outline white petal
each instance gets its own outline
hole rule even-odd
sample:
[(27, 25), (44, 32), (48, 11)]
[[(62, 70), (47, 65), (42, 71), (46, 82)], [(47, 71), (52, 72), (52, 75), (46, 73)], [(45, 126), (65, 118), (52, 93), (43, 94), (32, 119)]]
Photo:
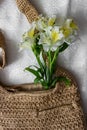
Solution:
[(66, 26), (69, 27), (70, 27), (70, 23), (72, 22), (72, 19), (67, 19), (65, 23)]
[(54, 29), (53, 30), (57, 32), (59, 32), (59, 26), (54, 26)]
[(48, 52), (50, 48), (51, 47), (45, 44), (43, 46), (44, 51), (47, 52)]

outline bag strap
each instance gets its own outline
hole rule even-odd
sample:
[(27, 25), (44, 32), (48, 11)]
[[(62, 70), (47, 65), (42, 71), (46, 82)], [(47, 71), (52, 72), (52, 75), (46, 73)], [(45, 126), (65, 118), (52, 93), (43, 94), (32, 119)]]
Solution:
[(16, 0), (17, 5), (19, 10), (23, 13), (24, 13), (30, 23), (31, 23), (37, 19), (39, 15), (38, 11), (37, 11), (31, 3), (27, 0)]
[(0, 69), (4, 68), (6, 62), (5, 53), (5, 39), (0, 29)]

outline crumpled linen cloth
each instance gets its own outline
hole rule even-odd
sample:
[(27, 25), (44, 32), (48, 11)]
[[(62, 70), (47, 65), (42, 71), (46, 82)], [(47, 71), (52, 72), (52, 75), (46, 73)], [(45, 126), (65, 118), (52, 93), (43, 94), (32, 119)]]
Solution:
[[(87, 113), (87, 0), (39, 0), (31, 0), (31, 1), (38, 11), (42, 14), (52, 16), (50, 15), (55, 15), (59, 18), (61, 15), (61, 18), (71, 17), (75, 18), (74, 19), (77, 23), (79, 27), (79, 36), (77, 39), (65, 52), (61, 53), (58, 59), (58, 64), (70, 71), (72, 72), (72, 73), (75, 77), (78, 83), (83, 101), (83, 104), (85, 112)], [(24, 72), (24, 68), (32, 64), (37, 64), (34, 56), (31, 50), (27, 51), (28, 50), (20, 51), (19, 48), (19, 44), (22, 39), (21, 37), (23, 33), (27, 31), (30, 27), (31, 26), (28, 22), (26, 18), (17, 8), (15, 0), (0, 0), (0, 27), (3, 31), (6, 40), (6, 44), (7, 52), (6, 50), (7, 58), (7, 63), (6, 67), (2, 70), (0, 70), (0, 82), (5, 83), (3, 84), (11, 85), (27, 83), (33, 82), (34, 77), (31, 73), (27, 72)]]

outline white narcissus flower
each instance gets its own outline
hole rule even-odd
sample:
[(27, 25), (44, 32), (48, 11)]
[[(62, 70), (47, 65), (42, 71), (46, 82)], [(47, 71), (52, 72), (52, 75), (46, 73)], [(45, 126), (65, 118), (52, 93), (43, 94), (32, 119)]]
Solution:
[(52, 31), (51, 34), (51, 38), (53, 42), (54, 43), (55, 43), (62, 39), (64, 36), (62, 32), (62, 31), (59, 30), (59, 27), (55, 26)]
[(26, 48), (30, 49), (32, 46), (34, 42), (34, 33), (35, 29), (33, 28), (31, 28), (28, 32), (24, 33), (22, 37), (23, 38), (23, 42), (21, 44), (21, 48)]
[(72, 20), (74, 19), (68, 19), (66, 20), (64, 25), (68, 28), (73, 28), (71, 29), (77, 30), (78, 28), (74, 21)]
[(40, 16), (40, 18), (36, 21), (33, 22), (32, 25), (31, 29), (23, 35), (23, 41), (24, 45), (23, 46), (27, 47), (28, 45), (31, 46), (36, 43), (36, 44), (44, 46), (43, 47), (44, 51), (48, 51), (50, 49), (53, 51), (55, 51), (58, 47), (59, 46), (63, 44), (65, 42), (69, 43), (68, 44), (74, 41), (75, 39), (75, 35), (76, 37), (78, 27), (77, 26), (72, 19), (66, 19), (64, 23), (61, 24), (63, 25), (58, 25), (56, 22), (56, 18), (55, 16), (51, 18), (44, 17)]
[(64, 23), (64, 24), (61, 28), (61, 29), (63, 32), (65, 39), (66, 42), (71, 43), (74, 41), (76, 36), (77, 36), (77, 32), (78, 28), (74, 21), (71, 19), (67, 19)]
[[(62, 42), (59, 41), (63, 41), (63, 38), (64, 36), (63, 34), (62, 31), (59, 30), (59, 27), (55, 26), (53, 29), (52, 27), (49, 27), (44, 30), (46, 31), (46, 36), (43, 34), (44, 35), (44, 40), (41, 42), (44, 43), (43, 46), (46, 52), (47, 51), (50, 49), (53, 51), (53, 50), (55, 51), (57, 48)], [(48, 36), (46, 37), (46, 36)]]
[(40, 16), (39, 21), (38, 19), (35, 23), (36, 25), (36, 29), (40, 31), (43, 30), (44, 30), (45, 27), (47, 27), (47, 22), (46, 24), (47, 19), (43, 17)]
[(44, 28), (44, 30), (43, 30), (46, 35), (46, 36), (50, 37), (52, 29), (52, 26), (46, 26), (48, 27)]

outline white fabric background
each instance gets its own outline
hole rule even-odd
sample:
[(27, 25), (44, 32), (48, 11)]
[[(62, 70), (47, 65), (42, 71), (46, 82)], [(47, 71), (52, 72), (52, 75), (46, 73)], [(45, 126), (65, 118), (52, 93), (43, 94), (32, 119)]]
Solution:
[[(78, 82), (82, 97), (86, 112), (87, 112), (87, 0), (31, 0), (32, 2), (38, 10), (39, 12), (50, 16), (54, 14), (58, 16), (56, 17), (68, 17), (66, 16), (72, 17), (74, 18), (79, 26), (80, 30), (79, 31), (80, 41), (79, 39), (68, 48), (65, 52), (60, 54), (58, 61), (59, 65), (60, 65), (66, 68), (72, 72), (75, 76)], [(2, 29), (6, 39), (7, 55), (7, 66), (3, 69), (5, 70), (0, 70), (0, 81), (9, 85), (15, 84), (19, 84), (33, 82), (34, 77), (33, 76), (32, 74), (23, 71), (25, 67), (31, 64), (35, 64), (35, 62), (36, 62), (32, 52), (31, 51), (27, 52), (28, 51), (19, 52), (18, 45), (18, 44), (21, 40), (21, 36), (29, 27), (30, 29), (30, 25), (27, 20), (25, 16), (21, 13), (20, 12), (17, 7), (16, 4), (15, 0), (0, 0), (0, 28)]]

